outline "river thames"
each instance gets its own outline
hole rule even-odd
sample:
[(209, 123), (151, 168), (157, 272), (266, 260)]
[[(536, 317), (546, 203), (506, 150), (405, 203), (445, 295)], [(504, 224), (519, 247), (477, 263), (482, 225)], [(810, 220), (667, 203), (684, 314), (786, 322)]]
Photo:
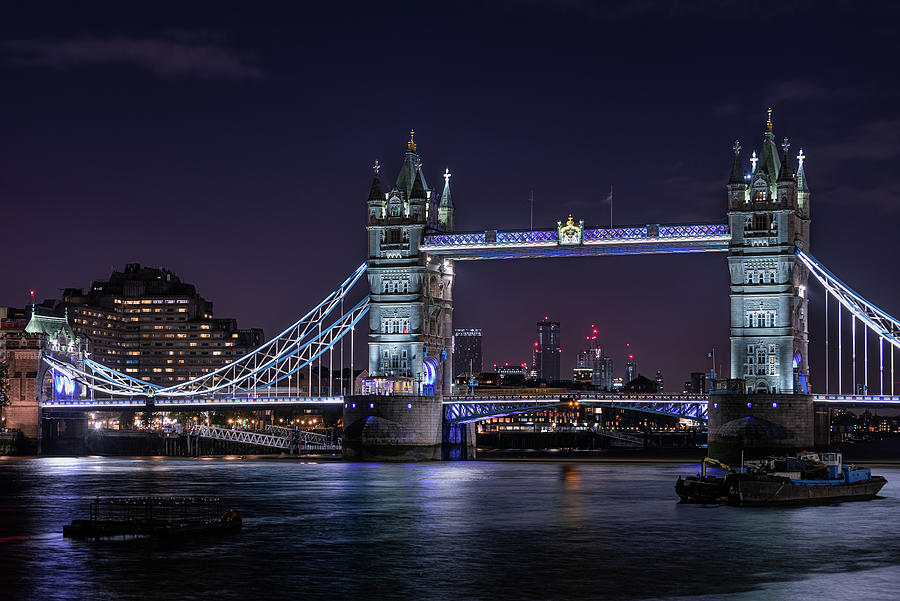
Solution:
[[(415, 464), (378, 464), (258, 460), (85, 457), (0, 460), (0, 589), (6, 599), (430, 599), (441, 600), (484, 599), (897, 599), (900, 592), (900, 468), (874, 468), (890, 481), (874, 501), (791, 509), (679, 506), (672, 486), (678, 475), (697, 473), (696, 464), (475, 462)], [(88, 500), (98, 495), (216, 495), (227, 499), (244, 517), (243, 533), (164, 542), (115, 540), (93, 543), (63, 539), (60, 529), (72, 519), (86, 517)]]

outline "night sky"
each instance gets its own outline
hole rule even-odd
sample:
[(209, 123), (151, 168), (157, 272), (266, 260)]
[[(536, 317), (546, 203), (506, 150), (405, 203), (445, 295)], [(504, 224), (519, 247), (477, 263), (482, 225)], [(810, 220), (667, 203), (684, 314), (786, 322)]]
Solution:
[[(427, 181), (435, 188), (449, 166), (459, 230), (528, 228), (530, 189), (535, 195), (535, 227), (551, 228), (570, 213), (590, 225), (609, 225), (607, 194), (613, 184), (615, 224), (724, 221), (732, 144), (739, 137), (748, 156), (762, 142), (766, 107), (773, 106), (776, 138), (791, 137), (791, 157), (803, 148), (811, 193), (812, 253), (861, 294), (894, 315), (900, 314), (896, 268), (900, 152), (899, 7), (885, 3), (631, 2), (313, 3), (308, 7), (249, 2), (240, 11), (224, 4), (146, 3), (7, 3), (0, 12), (2, 260), (0, 304), (24, 307), (33, 288), (39, 299), (57, 296), (62, 287), (84, 287), (131, 262), (170, 268), (215, 303), (215, 314), (274, 334), (313, 306), (365, 258), (365, 204), (376, 158), (386, 185), (394, 180), (413, 128)], [(710, 367), (705, 355), (713, 347), (728, 370), (728, 273), (724, 254), (458, 263), (454, 325), (485, 328), (486, 363), (527, 361), (537, 321), (545, 315), (562, 322), (563, 374), (570, 373), (579, 344), (592, 321), (621, 373), (626, 342), (631, 342), (642, 374), (662, 369), (669, 389), (679, 388), (690, 372)], [(822, 387), (822, 288), (813, 286), (811, 308), (811, 378)]]

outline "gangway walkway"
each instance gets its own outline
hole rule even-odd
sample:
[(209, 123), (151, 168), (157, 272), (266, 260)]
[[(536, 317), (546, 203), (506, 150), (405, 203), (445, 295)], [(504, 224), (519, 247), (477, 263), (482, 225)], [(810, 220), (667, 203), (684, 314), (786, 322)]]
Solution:
[(616, 431), (598, 428), (591, 430), (596, 434), (622, 443), (626, 446), (631, 446), (644, 447), (644, 440), (641, 438), (621, 433)]
[(306, 451), (325, 451), (340, 452), (342, 448), (341, 439), (332, 442), (327, 435), (276, 426), (266, 426), (266, 432), (225, 428), (203, 425), (197, 425), (190, 429), (189, 434), (197, 437), (281, 449), (293, 453), (298, 453)]

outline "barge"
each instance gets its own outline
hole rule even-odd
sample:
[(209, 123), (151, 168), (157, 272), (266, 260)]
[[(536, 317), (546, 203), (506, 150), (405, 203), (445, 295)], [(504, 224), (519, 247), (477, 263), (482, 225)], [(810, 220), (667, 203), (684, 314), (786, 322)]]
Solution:
[(97, 497), (90, 503), (90, 514), (88, 519), (78, 519), (63, 527), (63, 536), (72, 538), (91, 539), (121, 536), (140, 537), (155, 537), (190, 534), (209, 534), (241, 531), (243, 519), (235, 510), (226, 509), (221, 499), (216, 497)]
[[(725, 503), (738, 506), (802, 505), (873, 499), (887, 482), (883, 476), (873, 476), (869, 468), (843, 464), (841, 453), (802, 453), (796, 457), (773, 458), (757, 462), (747, 462), (737, 470), (707, 457), (703, 460), (700, 477), (679, 478), (676, 484), (676, 492), (683, 503)], [(711, 463), (729, 472), (723, 476), (707, 476), (706, 463)]]

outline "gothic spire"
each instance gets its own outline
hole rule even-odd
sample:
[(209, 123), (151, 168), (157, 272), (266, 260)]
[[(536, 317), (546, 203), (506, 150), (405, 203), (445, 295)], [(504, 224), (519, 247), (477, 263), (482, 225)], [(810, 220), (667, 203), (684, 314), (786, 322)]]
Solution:
[[(412, 189), (418, 166), (421, 162), (417, 150), (417, 146), (414, 140), (414, 131), (411, 130), (404, 161), (396, 180), (395, 187), (402, 193), (405, 200), (411, 198)], [(428, 190), (427, 184), (423, 178), (422, 183), (424, 188)]]
[(788, 139), (785, 138), (782, 146), (784, 150), (778, 177), (777, 182), (791, 182), (794, 178), (794, 173), (789, 163), (788, 150), (790, 145)]
[(773, 182), (777, 177), (780, 171), (780, 160), (778, 156), (778, 151), (776, 147), (770, 108), (768, 111), (768, 116), (763, 143), (759, 156), (758, 170), (762, 170), (768, 177), (770, 182)]
[(442, 193), (440, 202), (439, 206), (446, 208), (452, 208), (453, 206), (450, 187), (449, 181), (450, 181), (451, 174), (447, 168), (443, 176), (445, 180), (445, 185)]
[(734, 158), (730, 176), (728, 183), (729, 185), (745, 183), (744, 182), (740, 160), (740, 151), (741, 147), (740, 143), (737, 139), (733, 148), (734, 150)]
[(422, 175), (421, 170), (418, 166), (416, 168), (415, 177), (409, 198), (412, 199), (426, 199), (427, 197)]
[(797, 155), (798, 163), (797, 176), (798, 192), (809, 193), (807, 181), (805, 174), (804, 161), (806, 157), (803, 152), (802, 147)]
[(383, 202), (385, 198), (383, 193), (380, 178), (376, 172), (370, 189), (370, 193), (368, 199), (370, 201), (378, 201)]
[(385, 198), (382, 189), (379, 173), (381, 166), (381, 164), (376, 160), (372, 167), (373, 168), (374, 176), (368, 199), (370, 201), (375, 201), (384, 202)]

